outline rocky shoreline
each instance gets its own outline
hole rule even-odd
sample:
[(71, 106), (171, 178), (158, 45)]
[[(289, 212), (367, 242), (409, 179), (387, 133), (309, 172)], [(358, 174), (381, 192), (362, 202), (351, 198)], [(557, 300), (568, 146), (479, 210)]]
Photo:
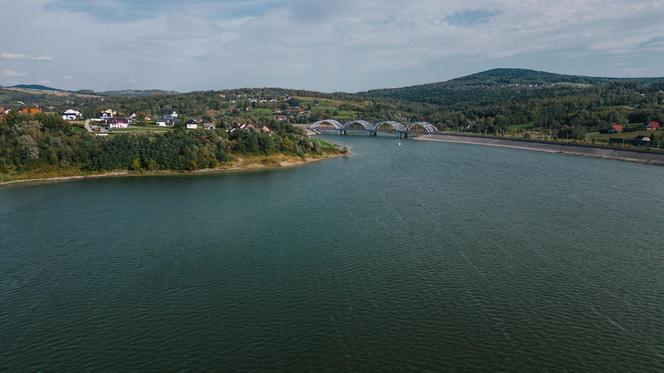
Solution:
[(479, 145), (527, 150), (552, 153), (557, 153), (598, 158), (626, 161), (660, 166), (664, 166), (664, 154), (629, 151), (625, 150), (611, 149), (587, 146), (582, 146), (559, 144), (553, 144), (484, 137), (474, 136), (452, 135), (425, 135), (414, 138), (417, 140), (424, 141), (435, 141), (453, 143)]

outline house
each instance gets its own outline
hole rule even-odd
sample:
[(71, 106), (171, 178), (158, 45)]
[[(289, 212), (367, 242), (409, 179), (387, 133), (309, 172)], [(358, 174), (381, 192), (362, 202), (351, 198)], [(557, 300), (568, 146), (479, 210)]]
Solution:
[(20, 110), (21, 113), (26, 114), (36, 114), (41, 113), (41, 109), (37, 107), (28, 107)]
[(106, 120), (107, 119), (113, 118), (115, 116), (116, 112), (111, 109), (107, 109), (107, 110), (101, 112), (101, 118)]
[(287, 115), (276, 115), (276, 119), (277, 121), (281, 121), (282, 122), (287, 120), (288, 119)]
[(645, 136), (639, 135), (641, 136), (637, 136), (633, 139), (641, 142), (645, 142), (649, 143), (651, 140), (652, 139), (648, 136)]
[(198, 124), (196, 120), (191, 119), (187, 121), (186, 124), (185, 123), (187, 129), (196, 129), (198, 128)]
[(608, 132), (611, 133), (620, 133), (624, 132), (624, 127), (620, 124), (616, 123), (613, 123), (610, 128)]
[(158, 127), (173, 127), (174, 123), (174, 121), (170, 119), (159, 119), (155, 122)]
[(2, 112), (2, 113), (6, 115), (12, 112), (12, 109), (10, 108), (7, 109)]
[(261, 129), (261, 132), (269, 134), (272, 134), (273, 131), (269, 128), (265, 126), (264, 125)]
[(216, 126), (212, 123), (205, 123), (202, 125), (204, 129), (209, 130), (215, 130), (216, 128)]
[(651, 121), (647, 126), (647, 130), (654, 131), (661, 129), (661, 126), (659, 122), (655, 121)]
[(298, 111), (300, 114), (304, 114), (305, 112), (305, 111), (304, 107), (300, 107), (299, 106)]
[(111, 118), (109, 119), (108, 120), (108, 125), (110, 129), (116, 129), (128, 128), (129, 126), (129, 120), (126, 118)]
[(78, 111), (71, 109), (67, 109), (61, 116), (63, 120), (65, 120), (72, 121), (82, 119), (83, 115)]
[(177, 112), (177, 111), (174, 110), (170, 115), (171, 119), (177, 119), (179, 115)]

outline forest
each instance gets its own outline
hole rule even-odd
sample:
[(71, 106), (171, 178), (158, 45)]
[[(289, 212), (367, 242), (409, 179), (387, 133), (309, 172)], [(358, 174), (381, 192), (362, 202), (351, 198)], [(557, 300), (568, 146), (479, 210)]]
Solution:
[(186, 130), (180, 127), (163, 134), (144, 132), (125, 134), (114, 134), (102, 137), (93, 135), (80, 127), (66, 122), (56, 115), (42, 114), (31, 115), (12, 113), (0, 118), (0, 174), (17, 174), (45, 170), (68, 170), (75, 169), (92, 172), (119, 170), (147, 171), (166, 170), (195, 170), (217, 167), (237, 155), (260, 155), (283, 154), (300, 157), (321, 155), (336, 150), (330, 145), (317, 140), (308, 139), (300, 130), (285, 124), (275, 126), (272, 133), (264, 133), (254, 130), (233, 131), (230, 135), (225, 129), (213, 130)]
[(136, 114), (141, 118), (158, 118), (174, 110), (186, 116), (214, 122), (224, 128), (239, 123), (253, 123), (263, 125), (277, 125), (276, 113), (284, 114), (287, 123), (310, 123), (322, 119), (364, 119), (370, 121), (394, 120), (402, 122), (426, 121), (435, 124), (440, 130), (492, 134), (537, 133), (552, 137), (581, 139), (589, 133), (606, 132), (613, 123), (621, 123), (628, 131), (642, 130), (649, 121), (664, 122), (664, 78), (600, 78), (558, 74), (520, 69), (495, 69), (443, 82), (393, 89), (384, 89), (355, 93), (326, 93), (275, 88), (256, 88), (178, 93), (167, 91), (73, 92), (69, 95), (37, 95), (0, 89), (0, 106), (17, 107), (16, 102), (39, 106), (48, 111), (60, 112), (73, 107), (89, 118), (98, 116), (101, 111), (112, 108), (122, 115)]

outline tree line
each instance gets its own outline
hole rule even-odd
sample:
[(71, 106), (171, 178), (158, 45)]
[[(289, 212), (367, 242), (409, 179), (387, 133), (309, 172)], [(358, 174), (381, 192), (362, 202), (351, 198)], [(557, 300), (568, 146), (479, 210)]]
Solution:
[(89, 133), (85, 129), (64, 121), (59, 116), (46, 114), (28, 115), (11, 113), (0, 120), (0, 173), (21, 172), (42, 169), (64, 169), (75, 168), (92, 171), (105, 171), (125, 169), (136, 170), (192, 170), (216, 167), (232, 158), (234, 154), (265, 155), (280, 153), (296, 156), (317, 155), (323, 152), (320, 142), (308, 139), (300, 130), (285, 124), (275, 125), (272, 133), (265, 133), (255, 130), (236, 130), (229, 134), (224, 128), (212, 131), (176, 129), (163, 134), (146, 132), (114, 134), (102, 137)]

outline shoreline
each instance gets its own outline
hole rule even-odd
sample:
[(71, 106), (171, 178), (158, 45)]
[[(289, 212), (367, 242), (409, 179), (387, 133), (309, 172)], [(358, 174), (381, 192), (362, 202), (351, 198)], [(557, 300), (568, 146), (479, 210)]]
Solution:
[(46, 177), (42, 177), (12, 180), (6, 181), (0, 181), (0, 188), (11, 185), (64, 182), (88, 179), (122, 177), (163, 176), (190, 176), (207, 174), (258, 171), (292, 168), (304, 165), (342, 156), (344, 154), (324, 154), (318, 157), (309, 157), (301, 158), (282, 154), (271, 156), (255, 157), (257, 156), (242, 157), (238, 157), (229, 164), (220, 167), (188, 171), (165, 170), (147, 171), (132, 171), (126, 170), (104, 172), (93, 174)]
[(622, 161), (659, 166), (664, 166), (664, 154), (637, 152), (615, 149), (610, 149), (587, 146), (582, 147), (578, 146), (561, 144), (552, 144), (493, 138), (473, 136), (465, 136), (464, 135), (426, 135), (413, 138), (419, 141), (428, 141), (487, 146), (535, 151), (549, 153), (554, 153)]

